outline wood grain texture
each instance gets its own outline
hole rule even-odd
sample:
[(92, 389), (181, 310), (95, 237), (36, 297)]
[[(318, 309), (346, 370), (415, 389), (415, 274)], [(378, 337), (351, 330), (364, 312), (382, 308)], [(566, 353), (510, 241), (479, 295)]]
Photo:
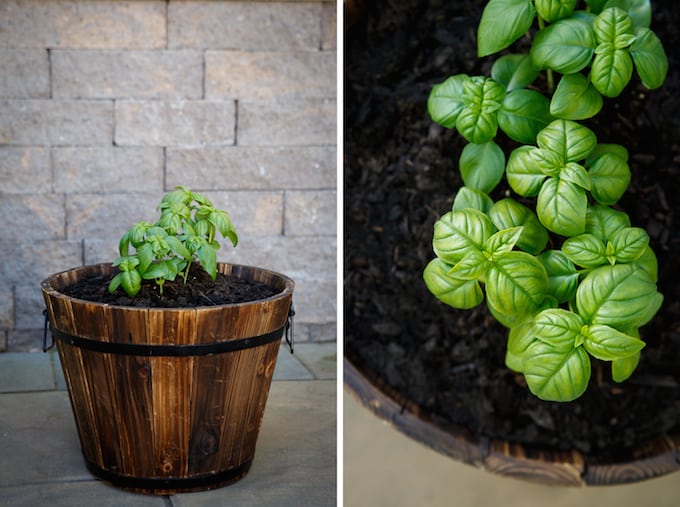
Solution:
[[(62, 340), (56, 340), (85, 460), (94, 466), (121, 477), (148, 479), (190, 479), (208, 477), (245, 466), (252, 461), (281, 340), (226, 353), (186, 357), (121, 355), (80, 348)], [(42, 287), (51, 327), (66, 333), (94, 340), (126, 344), (177, 345), (209, 344), (267, 334), (285, 326), (292, 300), (293, 281), (282, 275), (257, 268), (219, 264), (220, 271), (252, 280), (262, 281), (280, 289), (280, 293), (264, 300), (241, 304), (187, 309), (150, 309), (112, 306), (73, 299), (60, 293), (58, 289), (82, 277), (111, 270), (109, 265), (90, 266), (58, 274), (44, 281)], [(246, 474), (247, 468), (229, 480), (195, 488), (131, 488), (144, 492), (164, 494), (216, 487), (236, 480)]]
[(344, 362), (344, 381), (347, 388), (364, 406), (408, 436), (454, 459), (483, 468), (492, 473), (550, 485), (568, 486), (611, 485), (641, 481), (680, 470), (680, 433), (662, 434), (658, 437), (639, 446), (629, 456), (621, 456), (615, 460), (596, 455), (584, 455), (576, 451), (557, 451), (553, 449), (533, 447), (500, 440), (490, 440), (461, 427), (441, 427), (428, 418), (416, 405), (394, 390), (372, 372), (346, 358)]

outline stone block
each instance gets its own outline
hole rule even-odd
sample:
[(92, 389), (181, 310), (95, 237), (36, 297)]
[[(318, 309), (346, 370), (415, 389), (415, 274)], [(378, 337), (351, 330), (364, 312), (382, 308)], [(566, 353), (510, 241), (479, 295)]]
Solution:
[(173, 48), (241, 49), (250, 50), (319, 49), (321, 24), (321, 3), (235, 2), (185, 1), (174, 1), (169, 4), (168, 17), (168, 47)]
[(117, 145), (143, 145), (193, 147), (200, 147), (208, 145), (232, 145), (234, 141), (236, 108), (234, 101), (178, 101), (174, 102), (152, 101), (121, 101), (116, 103), (115, 113), (116, 121), (116, 129), (115, 140)]
[(337, 232), (337, 196), (335, 190), (306, 190), (302, 191), (285, 191), (285, 215), (284, 228), (286, 235), (295, 236), (335, 236)]
[[(2, 287), (0, 290), (0, 329), (5, 328), (11, 328), (15, 326), (14, 317), (14, 294), (11, 287)], [(0, 338), (1, 338), (4, 333), (0, 333)], [(0, 348), (1, 350), (1, 343)]]
[(84, 264), (89, 265), (103, 263), (111, 263), (119, 256), (118, 247), (118, 242), (113, 238), (107, 239), (86, 239), (83, 241), (84, 253)]
[(38, 193), (48, 193), (52, 191), (52, 174), (50, 164), (50, 150), (46, 147), (21, 147), (1, 146), (0, 151), (0, 181), (2, 181), (2, 191), (7, 194)]
[(3, 113), (0, 117), (0, 144), (15, 145), (72, 145), (111, 144), (113, 136), (113, 101), (79, 101), (39, 100), (0, 100), (0, 109)]
[(8, 241), (0, 240), (0, 258), (5, 260), (0, 264), (0, 278), (5, 286), (20, 285), (33, 285), (38, 286), (43, 279), (52, 274), (81, 265), (83, 257), (81, 241)]
[(247, 101), (239, 102), (237, 136), (237, 144), (246, 146), (287, 145), (307, 146), (312, 145), (336, 145), (336, 101), (332, 99), (292, 99), (290, 100), (264, 101), (251, 102)]
[(335, 147), (253, 147), (231, 146), (227, 147), (184, 150), (169, 148), (166, 153), (166, 187), (171, 188), (177, 185), (186, 185), (195, 190), (249, 190), (323, 188), (335, 188), (337, 179)]
[(45, 49), (34, 49), (19, 50), (1, 49), (0, 54), (0, 98), (48, 98), (50, 94), (50, 81), (48, 53)]
[(134, 147), (101, 146), (97, 147), (59, 147), (53, 149), (54, 187), (55, 192), (74, 193), (98, 192), (105, 188), (107, 192), (159, 192), (163, 190), (163, 168), (164, 162), (163, 149), (159, 147)]
[(336, 63), (335, 52), (305, 51), (284, 52), (280, 51), (206, 51), (206, 98), (211, 99), (217, 98), (246, 99), (305, 98), (310, 97), (325, 98), (336, 96)]
[(116, 247), (121, 236), (134, 224), (141, 221), (155, 222), (160, 216), (156, 209), (163, 192), (153, 193), (129, 192), (131, 193), (96, 194), (68, 194), (66, 203), (67, 236), (69, 240), (99, 239), (108, 239), (115, 242)]
[(64, 200), (63, 195), (47, 194), (7, 194), (0, 199), (0, 214), (3, 218), (3, 225), (2, 241), (23, 241), (63, 239), (65, 235), (64, 226), (65, 221)]
[(7, 347), (9, 352), (31, 352), (36, 353), (42, 351), (43, 337), (43, 325), (41, 320), (38, 327), (30, 329), (10, 329), (7, 333)]
[(164, 99), (202, 98), (203, 93), (203, 53), (198, 51), (76, 51), (54, 50), (51, 55), (53, 96), (57, 98), (105, 98)]
[(305, 323), (321, 324), (335, 322), (337, 317), (336, 296), (336, 280), (303, 280), (296, 280), (294, 295), (294, 303), (296, 314), (295, 318), (296, 322)]
[(321, 43), (321, 49), (325, 51), (330, 50), (335, 50), (337, 47), (337, 6), (336, 2), (324, 2), (322, 9)]
[(95, 1), (73, 1), (7, 0), (0, 3), (0, 47), (29, 48), (146, 49), (164, 48), (166, 44), (166, 2), (161, 0), (132, 2)]
[(31, 285), (20, 285), (15, 288), (15, 307), (16, 309), (15, 328), (22, 329), (38, 328), (44, 325), (44, 316), (42, 315), (45, 305), (39, 283)]

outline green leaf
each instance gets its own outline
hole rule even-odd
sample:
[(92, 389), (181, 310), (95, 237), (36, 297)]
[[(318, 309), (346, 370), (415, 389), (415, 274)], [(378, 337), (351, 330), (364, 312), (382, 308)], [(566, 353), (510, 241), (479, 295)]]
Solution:
[(585, 2), (589, 8), (593, 13), (598, 14), (602, 11), (607, 1), (608, 0), (585, 0)]
[(585, 335), (584, 347), (591, 355), (601, 360), (610, 361), (617, 359), (624, 359), (637, 353), (646, 345), (643, 341), (636, 337), (632, 337), (609, 326), (595, 324), (587, 327)]
[(497, 115), (505, 93), (503, 88), (490, 78), (474, 77), (463, 83), (464, 99), (465, 106), (458, 116), (456, 123), (456, 128), (465, 139), (472, 143), (481, 144), (488, 142), (495, 137), (498, 126)]
[(500, 230), (485, 241), (484, 250), (494, 261), (506, 255), (511, 251), (512, 251), (519, 239), (523, 228), (521, 226)]
[(222, 210), (212, 210), (208, 218), (209, 222), (213, 224), (223, 237), (230, 239), (233, 246), (236, 247), (238, 243), (238, 237), (234, 226), (226, 212)]
[(139, 261), (139, 267), (138, 271), (142, 274), (146, 271), (153, 261), (155, 257), (152, 245), (151, 243), (146, 243), (137, 248), (137, 254)]
[(456, 265), (452, 267), (448, 273), (449, 276), (461, 280), (473, 280), (484, 281), (485, 278), (488, 261), (485, 255), (480, 250), (472, 250), (460, 261)]
[(603, 104), (603, 100), (601, 95), (583, 74), (579, 73), (576, 73), (563, 76), (558, 85), (552, 98), (550, 105), (550, 113), (557, 118), (573, 120), (582, 120), (590, 118), (596, 115), (601, 109)]
[(558, 304), (561, 304), (570, 301), (574, 298), (578, 284), (579, 275), (573, 263), (561, 251), (555, 250), (549, 250), (538, 256), (538, 260), (542, 263), (545, 268), (548, 275), (548, 294), (552, 295), (556, 300)]
[(175, 274), (168, 263), (163, 261), (151, 264), (143, 274), (142, 272), (142, 277), (147, 280), (156, 279), (160, 279), (167, 280), (174, 279)]
[(122, 279), (122, 273), (119, 273), (114, 276), (109, 285), (108, 288), (109, 293), (113, 293), (121, 285)]
[(549, 230), (557, 234), (569, 237), (578, 235), (585, 231), (585, 227), (587, 204), (587, 196), (585, 190), (577, 185), (559, 178), (554, 177), (548, 179), (542, 187), (537, 199), (537, 215), (542, 224)]
[(627, 162), (629, 157), (627, 149), (623, 146), (616, 144), (610, 144), (602, 143), (597, 145), (586, 159), (585, 164), (587, 167), (591, 167), (598, 158), (606, 153), (616, 156)]
[(633, 60), (637, 72), (644, 86), (650, 89), (655, 89), (661, 86), (664, 82), (667, 75), (669, 65), (667, 56), (661, 42), (655, 34), (647, 28), (642, 28), (637, 31), (637, 36), (630, 48), (630, 54)]
[(446, 213), (436, 222), (434, 227), (433, 248), (437, 256), (443, 260), (453, 265), (459, 261), (473, 249), (482, 250), (484, 244), (491, 235), (496, 232), (494, 227), (489, 218), (479, 211), (469, 208), (459, 211)]
[(467, 144), (463, 150), (460, 157), (459, 166), (462, 178), (466, 186), (480, 191), (487, 194), (493, 190), (501, 180), (505, 169), (505, 157), (503, 152), (497, 144), (492, 141), (482, 144)]
[(636, 261), (641, 257), (648, 247), (650, 239), (647, 233), (644, 229), (635, 227), (621, 229), (611, 237), (611, 243), (617, 262), (622, 263), (628, 263)]
[(591, 81), (594, 87), (603, 95), (607, 97), (616, 97), (620, 94), (631, 79), (633, 68), (633, 63), (630, 54), (625, 50), (614, 50), (594, 55), (591, 71)]
[(529, 55), (523, 54), (507, 54), (497, 59), (494, 63), (491, 69), (491, 75), (492, 79), (504, 87), (507, 92), (525, 88), (531, 84), (539, 74), (539, 70), (535, 68)]
[(594, 235), (605, 243), (619, 230), (626, 227), (630, 227), (630, 219), (625, 213), (613, 209), (607, 206), (598, 205), (588, 207), (586, 215), (586, 232)]
[(482, 57), (490, 55), (506, 48), (529, 30), (536, 14), (532, 0), (490, 0), (484, 9), (479, 25), (477, 38), (478, 44), (478, 56)]
[(569, 162), (574, 162), (585, 159), (592, 151), (595, 147), (597, 143), (597, 139), (594, 133), (588, 128), (573, 121), (567, 120), (559, 119), (552, 122), (537, 135), (537, 143), (539, 148), (551, 151), (559, 155), (564, 163)]
[(570, 15), (574, 10), (577, 0), (535, 0), (535, 7), (537, 12), (540, 17), (549, 22), (553, 22), (566, 17)]
[(464, 101), (463, 84), (471, 78), (465, 74), (461, 74), (450, 77), (441, 83), (434, 85), (429, 95), (427, 106), (429, 114), (433, 121), (447, 128), (454, 128), (458, 117), (460, 113), (465, 107)]
[(640, 354), (639, 352), (628, 357), (620, 359), (614, 359), (612, 362), (612, 377), (615, 382), (619, 383), (628, 379), (636, 369), (640, 359)]
[(554, 401), (565, 402), (572, 401), (582, 395), (587, 388), (591, 373), (591, 366), (589, 356), (582, 346), (565, 350), (557, 350), (544, 342), (537, 340), (527, 350), (523, 366), (523, 371), (528, 387), (533, 394), (545, 401)]
[(523, 252), (513, 251), (496, 260), (488, 267), (486, 281), (486, 293), (489, 306), (495, 311), (494, 315), (499, 316), (501, 324), (511, 327), (528, 316), (537, 313), (544, 301), (548, 285), (547, 274), (541, 263), (537, 261), (535, 257)]
[(647, 247), (643, 252), (641, 256), (635, 261), (635, 264), (645, 271), (649, 276), (651, 280), (655, 283), (658, 281), (658, 262), (655, 254), (651, 247)]
[(593, 268), (607, 263), (606, 245), (600, 239), (591, 234), (580, 234), (580, 235), (566, 239), (562, 246), (562, 251), (566, 257), (576, 265), (586, 268)]
[(617, 7), (627, 12), (631, 19), (635, 27), (649, 27), (651, 23), (652, 15), (650, 0), (609, 0), (605, 3), (604, 8), (608, 8)]
[(598, 15), (593, 24), (593, 29), (597, 42), (601, 44), (607, 44), (616, 49), (622, 49), (630, 44), (634, 35), (633, 21), (625, 11), (619, 8), (606, 6), (606, 8)]
[(439, 259), (433, 259), (426, 267), (423, 274), (424, 281), (429, 291), (441, 301), (455, 308), (464, 309), (470, 309), (480, 304), (483, 300), (483, 293), (479, 284), (476, 280), (463, 280), (455, 278), (448, 274), (451, 268), (450, 265)]
[(599, 156), (590, 168), (590, 176), (592, 184), (591, 193), (594, 199), (601, 204), (610, 205), (615, 204), (625, 192), (631, 180), (631, 173), (628, 165), (625, 160), (615, 155), (608, 153)]
[(565, 164), (562, 156), (555, 153), (549, 150), (543, 149), (536, 149), (531, 151), (531, 156), (542, 173), (548, 176), (559, 176)]
[(192, 259), (192, 254), (184, 244), (181, 240), (174, 236), (167, 236), (166, 241), (174, 253), (185, 259), (190, 260)]
[(497, 117), (499, 127), (513, 140), (523, 143), (534, 143), (537, 133), (546, 126), (552, 119), (549, 109), (550, 105), (549, 100), (538, 92), (533, 90), (520, 89), (509, 92), (505, 97)]
[(121, 277), (121, 285), (126, 293), (131, 297), (133, 297), (138, 293), (141, 288), (141, 277), (139, 273), (135, 270), (131, 270), (129, 271), (124, 271), (120, 273)]
[(525, 197), (537, 196), (546, 178), (546, 177), (532, 155), (532, 153), (538, 149), (531, 146), (522, 146), (512, 151), (509, 157), (506, 169), (506, 177), (509, 185), (519, 195)]
[(561, 179), (572, 183), (586, 190), (591, 190), (591, 177), (582, 165), (572, 162), (568, 162), (562, 169), (559, 176)]
[(662, 295), (657, 292), (655, 284), (647, 272), (635, 264), (615, 264), (617, 265), (600, 267), (591, 271), (580, 284), (576, 296), (576, 306), (580, 315), (589, 323), (607, 325), (620, 329), (639, 327), (649, 322), (660, 307), (663, 299)]
[(508, 229), (514, 227), (522, 227), (522, 232), (516, 245), (523, 250), (535, 256), (544, 249), (548, 241), (548, 234), (546, 230), (540, 223), (535, 213), (529, 208), (510, 198), (506, 198), (499, 201), (489, 210), (488, 214), (495, 227), (499, 230)]
[(551, 69), (563, 74), (570, 74), (580, 71), (590, 64), (596, 44), (596, 39), (591, 27), (580, 19), (573, 18), (569, 19), (563, 19), (539, 31), (535, 37), (530, 52), (534, 65), (541, 69)]
[(216, 280), (216, 268), (217, 262), (215, 249), (210, 245), (205, 245), (200, 247), (196, 253), (198, 258), (203, 268), (210, 276), (212, 280)]
[(581, 318), (576, 314), (570, 311), (558, 308), (542, 310), (534, 319), (531, 331), (535, 339), (551, 346), (553, 349), (565, 352), (569, 351), (575, 347), (584, 324)]
[(467, 208), (472, 208), (487, 214), (493, 205), (493, 200), (486, 194), (478, 190), (464, 186), (459, 188), (453, 203), (452, 211), (460, 211)]

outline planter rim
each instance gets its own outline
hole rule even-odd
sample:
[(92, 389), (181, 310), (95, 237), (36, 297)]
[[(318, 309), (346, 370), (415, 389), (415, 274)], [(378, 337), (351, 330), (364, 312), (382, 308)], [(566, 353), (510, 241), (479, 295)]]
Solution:
[(498, 475), (556, 486), (589, 486), (622, 484), (641, 481), (668, 474), (680, 470), (680, 431), (662, 435), (640, 445), (630, 455), (615, 461), (605, 459), (594, 454), (585, 454), (577, 450), (565, 451), (504, 441), (477, 434), (464, 426), (456, 425), (444, 427), (431, 420), (418, 405), (403, 396), (373, 372), (367, 371), (345, 355), (343, 367), (345, 387), (363, 406), (407, 436), (446, 456)]
[(217, 262), (218, 272), (220, 272), (220, 267), (225, 267), (250, 270), (255, 270), (272, 275), (281, 279), (284, 283), (284, 289), (270, 297), (239, 303), (231, 303), (216, 305), (206, 305), (182, 307), (158, 307), (132, 306), (98, 302), (65, 295), (52, 285), (57, 278), (67, 273), (97, 269), (102, 272), (109, 269), (114, 269), (111, 263), (104, 263), (92, 264), (70, 268), (53, 274), (42, 280), (40, 284), (42, 290), (53, 297), (64, 298), (77, 302), (84, 302), (98, 307), (119, 308), (134, 311), (141, 311), (146, 312), (150, 310), (159, 311), (183, 311), (188, 308), (197, 310), (206, 309), (217, 309), (227, 307), (233, 308), (281, 299), (292, 295), (295, 283), (291, 278), (281, 273), (265, 268), (255, 266), (222, 262)]

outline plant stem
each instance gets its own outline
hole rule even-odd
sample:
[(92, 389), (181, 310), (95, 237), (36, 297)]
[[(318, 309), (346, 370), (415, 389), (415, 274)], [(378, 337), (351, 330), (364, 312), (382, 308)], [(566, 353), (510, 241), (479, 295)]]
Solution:
[[(554, 81), (553, 72), (551, 69), (547, 69), (546, 73), (548, 89), (550, 95), (552, 95), (554, 88)], [(539, 30), (545, 29), (546, 24), (545, 20), (540, 16), (537, 15)]]

